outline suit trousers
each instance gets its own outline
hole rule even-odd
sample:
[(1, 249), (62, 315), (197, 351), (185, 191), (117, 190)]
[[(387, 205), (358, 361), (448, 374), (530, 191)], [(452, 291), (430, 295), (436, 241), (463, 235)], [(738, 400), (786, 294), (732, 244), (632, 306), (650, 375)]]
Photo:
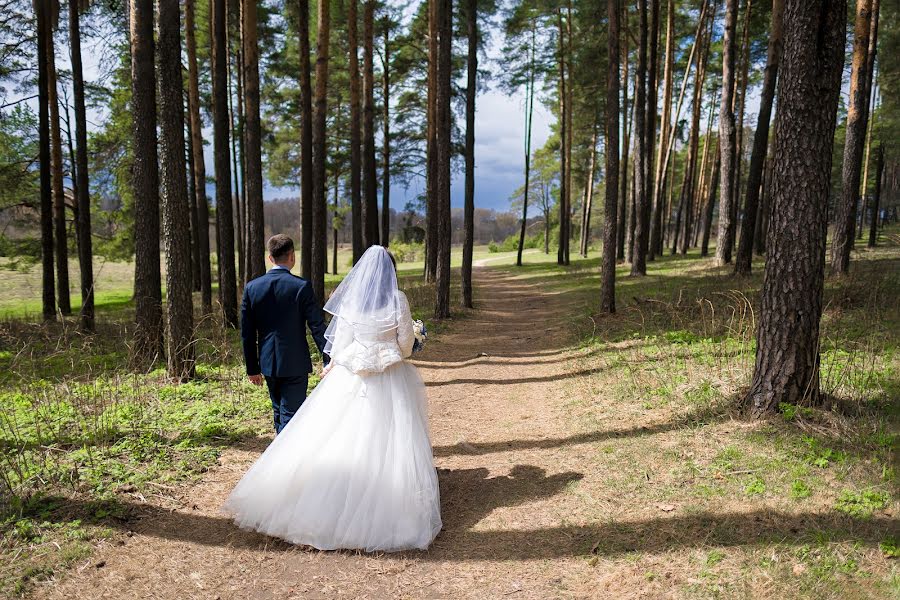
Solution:
[(274, 426), (276, 434), (281, 432), (306, 399), (308, 383), (308, 375), (304, 374), (300, 376), (288, 377), (265, 377), (273, 409)]

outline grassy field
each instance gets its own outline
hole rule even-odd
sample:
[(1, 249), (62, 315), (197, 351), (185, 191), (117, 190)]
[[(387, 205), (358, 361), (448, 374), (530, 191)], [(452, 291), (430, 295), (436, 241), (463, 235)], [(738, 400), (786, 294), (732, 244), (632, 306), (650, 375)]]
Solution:
[[(570, 342), (588, 376), (562, 383), (570, 397), (567, 413), (573, 431), (601, 430), (604, 418), (625, 421), (638, 414), (674, 419), (685, 427), (674, 442), (661, 449), (640, 435), (598, 444), (598, 460), (619, 459), (620, 469), (610, 475), (608, 490), (569, 489), (587, 520), (602, 519), (599, 499), (615, 490), (640, 502), (683, 507), (688, 515), (709, 511), (772, 510), (892, 523), (877, 539), (823, 526), (818, 536), (796, 543), (776, 539), (726, 551), (728, 532), (711, 530), (687, 563), (693, 582), (682, 590), (684, 596), (711, 597), (741, 595), (734, 581), (768, 577), (775, 597), (897, 597), (900, 593), (896, 476), (900, 389), (900, 244), (894, 235), (882, 247), (855, 255), (851, 278), (827, 281), (822, 343), (822, 387), (831, 401), (827, 408), (784, 405), (779, 417), (763, 423), (746, 423), (736, 408), (753, 366), (755, 313), (761, 280), (760, 264), (751, 278), (738, 279), (697, 256), (667, 256), (651, 264), (647, 278), (629, 278), (625, 265), (618, 270), (618, 314), (613, 318), (596, 315), (599, 296), (598, 255), (574, 259), (571, 267), (558, 268), (554, 253), (526, 252), (522, 269), (514, 270), (515, 253), (491, 253), (479, 247), (474, 257), (484, 265), (511, 272), (526, 283), (571, 297), (574, 308), (569, 316)], [(160, 365), (139, 369), (129, 362), (131, 265), (98, 263), (98, 333), (92, 336), (78, 335), (71, 321), (41, 326), (27, 318), (40, 310), (36, 273), (3, 273), (0, 308), (7, 316), (0, 326), (0, 594), (27, 594), (30, 581), (49, 577), (89, 556), (95, 543), (125, 528), (132, 517), (123, 502), (165, 497), (213, 466), (225, 446), (269, 433), (270, 407), (265, 390), (249, 385), (243, 376), (236, 331), (223, 331), (209, 318), (198, 318), (198, 380), (179, 387), (168, 382)], [(420, 280), (422, 263), (403, 263), (399, 274), (417, 315), (427, 319), (434, 288)], [(585, 560), (603, 566), (606, 549), (612, 554), (629, 547), (629, 531), (622, 531), (586, 553)], [(684, 535), (703, 537), (702, 521)], [(644, 497), (651, 472), (660, 482)], [(657, 550), (631, 551), (636, 562)], [(460, 310), (445, 328), (468, 317)], [(661, 573), (647, 571), (648, 586)], [(453, 299), (458, 298), (458, 280), (454, 278)]]

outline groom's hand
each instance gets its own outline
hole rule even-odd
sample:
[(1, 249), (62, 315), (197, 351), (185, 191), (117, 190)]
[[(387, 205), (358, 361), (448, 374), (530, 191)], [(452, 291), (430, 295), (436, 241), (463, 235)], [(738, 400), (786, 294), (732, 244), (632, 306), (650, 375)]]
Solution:
[(254, 385), (260, 386), (263, 382), (263, 376), (260, 374), (256, 374), (254, 375), (249, 375), (248, 378), (250, 382)]

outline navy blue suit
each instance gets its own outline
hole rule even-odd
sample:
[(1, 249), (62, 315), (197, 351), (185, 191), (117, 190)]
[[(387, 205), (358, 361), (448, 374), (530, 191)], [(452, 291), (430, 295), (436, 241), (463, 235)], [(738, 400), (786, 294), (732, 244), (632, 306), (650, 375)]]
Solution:
[(264, 275), (249, 282), (245, 287), (242, 301), (241, 334), (245, 362), (248, 375), (264, 374), (272, 403), (275, 431), (281, 431), (305, 400), (309, 374), (313, 368), (305, 332), (307, 325), (327, 365), (329, 358), (324, 354), (326, 325), (323, 314), (309, 282), (290, 273), (287, 269), (276, 267)]

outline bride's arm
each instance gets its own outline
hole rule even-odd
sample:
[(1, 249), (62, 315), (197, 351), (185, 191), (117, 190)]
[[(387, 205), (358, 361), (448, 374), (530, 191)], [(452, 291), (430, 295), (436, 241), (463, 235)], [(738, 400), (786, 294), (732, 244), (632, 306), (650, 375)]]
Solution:
[(399, 305), (400, 313), (398, 317), (397, 342), (401, 351), (401, 355), (405, 358), (409, 357), (412, 353), (412, 349), (415, 341), (412, 316), (407, 298), (403, 292), (399, 292)]

